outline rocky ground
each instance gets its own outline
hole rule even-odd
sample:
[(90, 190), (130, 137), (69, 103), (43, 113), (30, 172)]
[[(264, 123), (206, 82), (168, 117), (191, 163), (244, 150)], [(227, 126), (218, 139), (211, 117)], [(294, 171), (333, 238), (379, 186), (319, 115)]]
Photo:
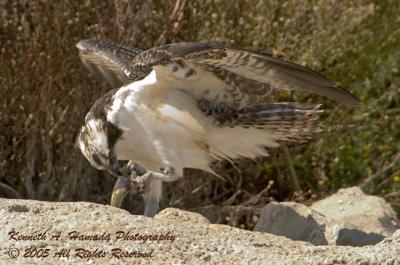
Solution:
[[(400, 264), (400, 230), (379, 239), (377, 244), (360, 247), (340, 246), (332, 233), (348, 227), (350, 222), (332, 218), (303, 206), (286, 204), (271, 204), (265, 208), (256, 231), (248, 231), (223, 225), (210, 224), (207, 219), (198, 214), (171, 208), (163, 210), (153, 219), (142, 216), (132, 215), (126, 211), (108, 206), (82, 202), (59, 203), (23, 200), (0, 199), (0, 264), (62, 264), (66, 263), (79, 264), (242, 264)], [(263, 232), (269, 221), (276, 235), (279, 225), (265, 219), (268, 215), (277, 218), (291, 211), (292, 223), (289, 230), (297, 227), (302, 231), (295, 240)], [(316, 223), (319, 228), (318, 233), (306, 225)], [(340, 223), (338, 230), (329, 227), (335, 222)], [(369, 228), (367, 234), (380, 232)], [(312, 233), (317, 236), (311, 237), (311, 243), (307, 241)], [(353, 224), (353, 229), (363, 230)], [(381, 233), (388, 233), (391, 226)], [(289, 227), (287, 222), (280, 225)]]
[(386, 237), (391, 236), (399, 226), (396, 214), (389, 204), (385, 202), (382, 198), (375, 196), (367, 195), (358, 187), (351, 187), (353, 188), (342, 189), (329, 197), (316, 202), (310, 207), (295, 202), (270, 203), (261, 211), (261, 217), (256, 226), (255, 230), (277, 235), (281, 235), (296, 240), (300, 240), (309, 242), (315, 245), (338, 245), (357, 246), (374, 245), (381, 241)]

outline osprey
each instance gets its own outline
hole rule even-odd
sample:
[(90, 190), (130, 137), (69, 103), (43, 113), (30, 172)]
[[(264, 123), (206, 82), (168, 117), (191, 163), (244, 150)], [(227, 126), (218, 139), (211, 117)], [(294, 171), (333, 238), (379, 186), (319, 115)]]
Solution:
[[(235, 160), (242, 157), (253, 158), (267, 154), (266, 148), (278, 147), (281, 143), (306, 141), (322, 129), (315, 115), (321, 111), (319, 105), (300, 103), (262, 103), (275, 90), (295, 90), (312, 92), (346, 105), (356, 106), (360, 101), (352, 94), (320, 74), (305, 67), (276, 58), (266, 54), (239, 49), (226, 48), (218, 44), (200, 43), (181, 43), (171, 44), (143, 51), (100, 40), (81, 40), (77, 45), (82, 62), (96, 77), (107, 82), (114, 88), (97, 100), (88, 113), (76, 140), (78, 146), (91, 165), (100, 170), (105, 170), (118, 177), (112, 196), (111, 204), (118, 207), (135, 182), (144, 188), (145, 216), (154, 216), (157, 211), (162, 191), (162, 182), (171, 182), (183, 177), (183, 168), (196, 168), (216, 174), (210, 167), (210, 161), (217, 159)], [(131, 161), (123, 167), (121, 161)]]

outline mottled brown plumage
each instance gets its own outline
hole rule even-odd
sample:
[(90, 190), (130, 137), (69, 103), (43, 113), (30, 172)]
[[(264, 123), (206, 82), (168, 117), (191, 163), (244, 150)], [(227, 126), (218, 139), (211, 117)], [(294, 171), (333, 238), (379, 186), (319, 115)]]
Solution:
[(273, 91), (290, 90), (312, 92), (346, 105), (355, 106), (360, 103), (355, 96), (320, 74), (307, 68), (261, 53), (244, 50), (226, 48), (219, 44), (199, 43), (182, 43), (170, 44), (143, 51), (104, 41), (85, 40), (78, 43), (80, 58), (88, 69), (101, 80), (106, 80), (113, 89), (97, 100), (89, 112), (77, 139), (78, 146), (92, 165), (99, 169), (104, 169), (120, 177), (114, 188), (112, 203), (118, 207), (131, 184), (126, 172), (135, 171), (133, 166), (128, 170), (123, 169), (118, 160), (132, 160), (149, 170), (135, 180), (145, 186), (145, 215), (152, 216), (156, 213), (161, 193), (161, 182), (174, 181), (183, 175), (183, 168), (196, 168), (216, 174), (210, 167), (210, 161), (217, 159), (227, 159), (232, 160), (244, 157), (253, 158), (267, 154), (265, 148), (277, 147), (284, 142), (302, 142), (308, 140), (322, 130), (317, 115), (321, 110), (319, 105), (299, 103), (262, 103)]

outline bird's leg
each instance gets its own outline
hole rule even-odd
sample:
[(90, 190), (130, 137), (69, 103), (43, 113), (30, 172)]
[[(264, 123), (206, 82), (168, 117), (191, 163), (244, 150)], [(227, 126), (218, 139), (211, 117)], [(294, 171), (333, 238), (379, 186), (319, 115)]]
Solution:
[(157, 212), (159, 208), (159, 202), (161, 198), (162, 190), (162, 182), (158, 180), (151, 180), (147, 182), (146, 182), (145, 186), (144, 199), (145, 206), (144, 215), (150, 217), (154, 217)]
[(175, 170), (172, 166), (168, 166), (168, 167), (160, 169), (161, 172), (147, 171), (144, 175), (136, 177), (134, 181), (140, 185), (138, 186), (144, 187), (145, 183), (147, 183), (150, 181), (154, 180), (158, 180), (162, 182), (171, 182), (175, 181), (180, 178), (180, 176), (175, 174)]
[(161, 172), (148, 171), (144, 174), (135, 178), (134, 180), (139, 186), (144, 187), (145, 195), (144, 193), (145, 208), (144, 215), (150, 217), (154, 217), (157, 212), (159, 208), (159, 202), (161, 197), (162, 191), (162, 182), (171, 182), (177, 180), (180, 176), (176, 174), (173, 167), (169, 166), (164, 169), (160, 169)]

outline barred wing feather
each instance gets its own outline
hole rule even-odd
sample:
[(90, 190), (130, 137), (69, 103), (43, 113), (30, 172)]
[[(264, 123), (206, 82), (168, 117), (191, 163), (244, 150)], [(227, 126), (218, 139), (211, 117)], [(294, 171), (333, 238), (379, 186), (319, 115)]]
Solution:
[(200, 43), (182, 43), (170, 44), (144, 51), (126, 47), (103, 41), (86, 40), (79, 42), (77, 46), (80, 52), (80, 56), (86, 67), (100, 79), (105, 80), (112, 86), (120, 86), (130, 81), (138, 80), (149, 74), (154, 67), (180, 66), (187, 67), (198, 73), (207, 72), (211, 74), (205, 77), (202, 81), (211, 81), (200, 86), (196, 86), (187, 82), (182, 83), (187, 92), (199, 100), (203, 99), (225, 103), (237, 108), (242, 108), (247, 105), (257, 103), (270, 94), (272, 89), (296, 90), (312, 92), (329, 98), (343, 104), (355, 106), (359, 104), (359, 100), (352, 94), (320, 74), (305, 67), (276, 58), (266, 54), (236, 49), (228, 49), (218, 44)]

